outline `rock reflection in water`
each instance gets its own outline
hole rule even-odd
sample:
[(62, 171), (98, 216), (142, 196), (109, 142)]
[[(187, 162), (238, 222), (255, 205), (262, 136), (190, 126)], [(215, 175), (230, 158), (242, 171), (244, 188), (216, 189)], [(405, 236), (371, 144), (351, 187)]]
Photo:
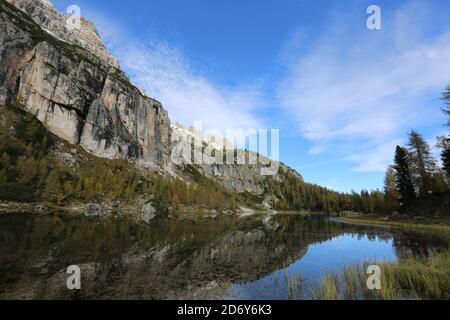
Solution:
[[(228, 218), (220, 220), (159, 222), (152, 225), (137, 224), (125, 218), (98, 219), (82, 217), (66, 217), (26, 215), (5, 215), (0, 217), (1, 242), (0, 251), (0, 299), (41, 299), (166, 299), (227, 297), (231, 289), (241, 284), (252, 283), (295, 264), (306, 254), (310, 245), (318, 246), (340, 235), (349, 234), (368, 239), (385, 239), (393, 242), (398, 255), (420, 251), (424, 252), (442, 244), (442, 240), (431, 236), (412, 237), (405, 233), (396, 233), (391, 230), (335, 223), (325, 219), (287, 215), (277, 216), (267, 219), (252, 217), (245, 219)], [(70, 265), (79, 265), (82, 271), (82, 290), (70, 292), (66, 287), (66, 268)]]

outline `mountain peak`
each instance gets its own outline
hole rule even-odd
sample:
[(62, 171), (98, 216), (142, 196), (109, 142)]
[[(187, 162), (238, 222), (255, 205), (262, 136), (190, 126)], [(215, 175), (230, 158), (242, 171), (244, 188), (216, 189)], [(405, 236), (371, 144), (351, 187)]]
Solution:
[(29, 14), (35, 22), (48, 32), (60, 39), (71, 44), (78, 45), (89, 51), (108, 64), (119, 69), (119, 64), (116, 58), (111, 55), (102, 40), (94, 24), (86, 19), (82, 18), (80, 22), (80, 28), (68, 28), (68, 21), (69, 15), (65, 15), (59, 12), (50, 0), (6, 0), (17, 8)]

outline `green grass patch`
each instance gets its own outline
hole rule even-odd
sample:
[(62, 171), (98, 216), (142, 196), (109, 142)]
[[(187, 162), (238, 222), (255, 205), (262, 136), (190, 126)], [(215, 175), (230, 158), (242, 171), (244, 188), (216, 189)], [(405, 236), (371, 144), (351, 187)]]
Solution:
[[(450, 299), (450, 250), (446, 250), (441, 252), (435, 252), (428, 258), (419, 256), (400, 260), (398, 263), (387, 262), (375, 263), (365, 263), (364, 267), (358, 266), (351, 266), (347, 268), (341, 273), (328, 275), (323, 278), (319, 286), (313, 293), (311, 297), (314, 299), (325, 300), (353, 300), (357, 299), (380, 300), (423, 299), (442, 300), (446, 300)], [(381, 268), (381, 290), (369, 290), (366, 283), (368, 275), (365, 272), (367, 265), (376, 264)]]
[(395, 220), (379, 220), (379, 217), (375, 217), (348, 218), (344, 217), (338, 218), (338, 220), (351, 223), (363, 224), (383, 226), (390, 226), (399, 227), (416, 231), (428, 231), (435, 232), (443, 234), (450, 235), (450, 220), (447, 216), (439, 219), (429, 219), (421, 221), (415, 221), (411, 219)]
[[(319, 282), (305, 292), (304, 277), (300, 274), (285, 273), (288, 299), (335, 300), (444, 300), (450, 299), (450, 248), (435, 251), (428, 255), (416, 255), (401, 259), (397, 262), (385, 261), (367, 261), (349, 266), (341, 271), (325, 274)], [(381, 271), (380, 283), (382, 288), (372, 290), (368, 288), (367, 281), (372, 274), (367, 274), (366, 271), (370, 265), (378, 265)]]

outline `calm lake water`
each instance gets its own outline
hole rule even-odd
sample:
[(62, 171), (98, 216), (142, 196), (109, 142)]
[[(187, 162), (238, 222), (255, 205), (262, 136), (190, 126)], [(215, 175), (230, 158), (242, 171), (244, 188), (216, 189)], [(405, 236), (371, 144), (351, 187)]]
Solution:
[[(193, 221), (156, 221), (150, 225), (140, 224), (124, 218), (111, 218), (63, 217), (40, 215), (1, 215), (0, 220), (0, 299), (50, 299), (54, 298), (63, 299), (287, 299), (292, 297), (290, 286), (292, 279), (301, 279), (302, 293), (296, 298), (308, 298), (325, 274), (340, 272), (347, 266), (370, 260), (395, 261), (416, 254), (429, 254), (435, 249), (449, 246), (448, 240), (426, 233), (420, 233), (389, 228), (347, 224), (324, 218), (312, 217), (307, 218), (297, 215), (261, 216)], [(66, 286), (66, 268), (71, 265), (78, 265), (82, 271), (81, 283), (83, 288), (78, 291), (69, 291)]]

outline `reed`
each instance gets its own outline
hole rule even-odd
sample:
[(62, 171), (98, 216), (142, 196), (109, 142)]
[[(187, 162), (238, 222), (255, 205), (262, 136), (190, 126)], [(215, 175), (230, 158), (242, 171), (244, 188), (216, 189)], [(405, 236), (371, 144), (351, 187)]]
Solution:
[(381, 280), (381, 290), (369, 290), (366, 285), (367, 276), (365, 272), (367, 266), (374, 263), (364, 263), (364, 268), (361, 265), (348, 267), (341, 274), (328, 275), (323, 278), (318, 288), (312, 294), (312, 299), (329, 300), (343, 299), (348, 300), (360, 299), (381, 300), (422, 299), (445, 300), (450, 299), (450, 250), (433, 253), (430, 258), (420, 257), (414, 257), (401, 260), (397, 263), (386, 262), (378, 263), (382, 271)]

